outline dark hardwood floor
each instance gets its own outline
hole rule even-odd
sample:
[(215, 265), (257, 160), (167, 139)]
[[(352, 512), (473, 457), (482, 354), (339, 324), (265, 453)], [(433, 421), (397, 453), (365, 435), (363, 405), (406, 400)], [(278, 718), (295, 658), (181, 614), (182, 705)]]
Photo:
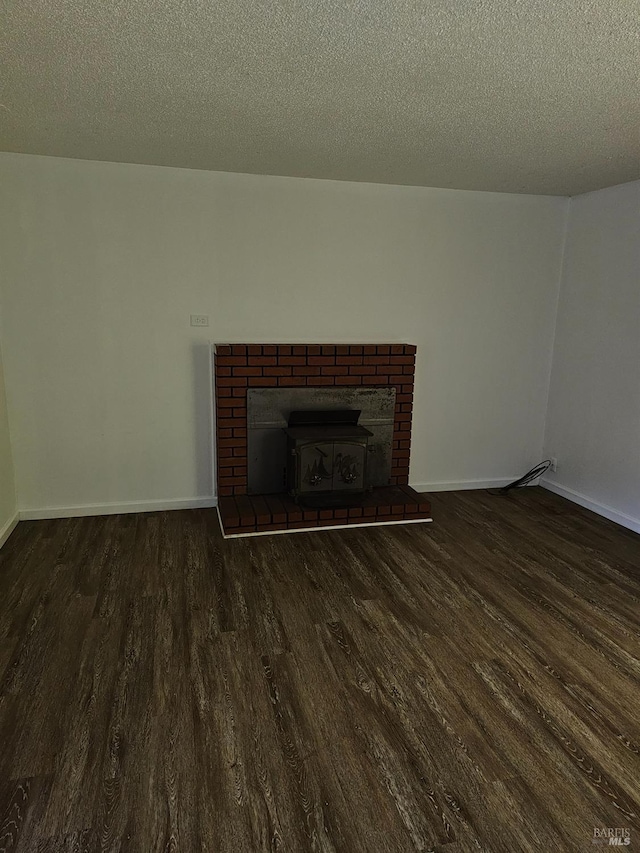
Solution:
[(503, 498), (476, 491), (433, 495), (433, 524), (222, 540), (214, 511), (191, 511), (21, 523), (0, 553), (0, 851), (206, 851), (216, 853), (252, 851), (442, 851), (446, 852), (591, 851), (594, 827), (629, 829), (632, 850), (640, 848), (640, 756), (639, 537), (537, 488)]

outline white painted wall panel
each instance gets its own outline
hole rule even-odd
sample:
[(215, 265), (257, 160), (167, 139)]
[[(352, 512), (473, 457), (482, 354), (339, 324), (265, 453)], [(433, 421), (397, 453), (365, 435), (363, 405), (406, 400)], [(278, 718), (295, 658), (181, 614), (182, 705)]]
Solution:
[(16, 517), (17, 509), (13, 464), (4, 381), (2, 354), (0, 349), (0, 545), (2, 545)]
[[(212, 495), (207, 341), (410, 342), (418, 346), (411, 477), (414, 484), (484, 481), (516, 477), (541, 456), (562, 245), (566, 199), (217, 173), (1, 154), (0, 247), (3, 268), (5, 365), (20, 505), (25, 510), (125, 502), (205, 498)], [(191, 313), (210, 315), (209, 329), (190, 328)]]
[(556, 336), (545, 443), (547, 454), (558, 457), (558, 471), (546, 477), (555, 490), (640, 531), (640, 181), (572, 198), (571, 202)]

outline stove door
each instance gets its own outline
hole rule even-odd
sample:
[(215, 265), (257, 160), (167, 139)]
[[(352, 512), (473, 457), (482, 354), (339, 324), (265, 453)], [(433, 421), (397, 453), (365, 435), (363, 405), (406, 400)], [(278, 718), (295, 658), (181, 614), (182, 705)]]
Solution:
[(298, 447), (298, 493), (302, 495), (315, 492), (325, 492), (333, 490), (333, 442), (309, 442)]
[(333, 443), (333, 487), (334, 491), (351, 490), (365, 490), (366, 445), (361, 443), (344, 441)]

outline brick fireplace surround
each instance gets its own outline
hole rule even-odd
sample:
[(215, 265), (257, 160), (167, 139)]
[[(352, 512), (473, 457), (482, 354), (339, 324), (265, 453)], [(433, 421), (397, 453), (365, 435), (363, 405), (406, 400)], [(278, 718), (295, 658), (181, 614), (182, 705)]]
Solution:
[[(408, 486), (416, 347), (408, 344), (333, 345), (275, 344), (218, 344), (214, 350), (217, 480), (220, 516), (225, 535), (239, 535), (280, 530), (413, 520), (430, 520), (430, 508), (427, 500)], [(285, 495), (249, 496), (247, 492), (247, 389), (261, 387), (285, 387), (367, 386), (393, 386), (396, 390), (391, 476), (388, 489), (375, 489), (361, 506), (345, 509), (307, 510), (296, 505)]]

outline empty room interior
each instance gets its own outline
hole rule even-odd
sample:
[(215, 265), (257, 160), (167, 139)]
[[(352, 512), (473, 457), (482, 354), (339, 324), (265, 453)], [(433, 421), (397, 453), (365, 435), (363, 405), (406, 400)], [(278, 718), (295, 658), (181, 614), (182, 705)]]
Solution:
[(32, 853), (197, 853), (483, 853), (593, 850), (595, 846), (640, 846), (640, 2), (350, 2), (154, 0), (56, 0), (2, 6), (0, 24), (0, 851)]

